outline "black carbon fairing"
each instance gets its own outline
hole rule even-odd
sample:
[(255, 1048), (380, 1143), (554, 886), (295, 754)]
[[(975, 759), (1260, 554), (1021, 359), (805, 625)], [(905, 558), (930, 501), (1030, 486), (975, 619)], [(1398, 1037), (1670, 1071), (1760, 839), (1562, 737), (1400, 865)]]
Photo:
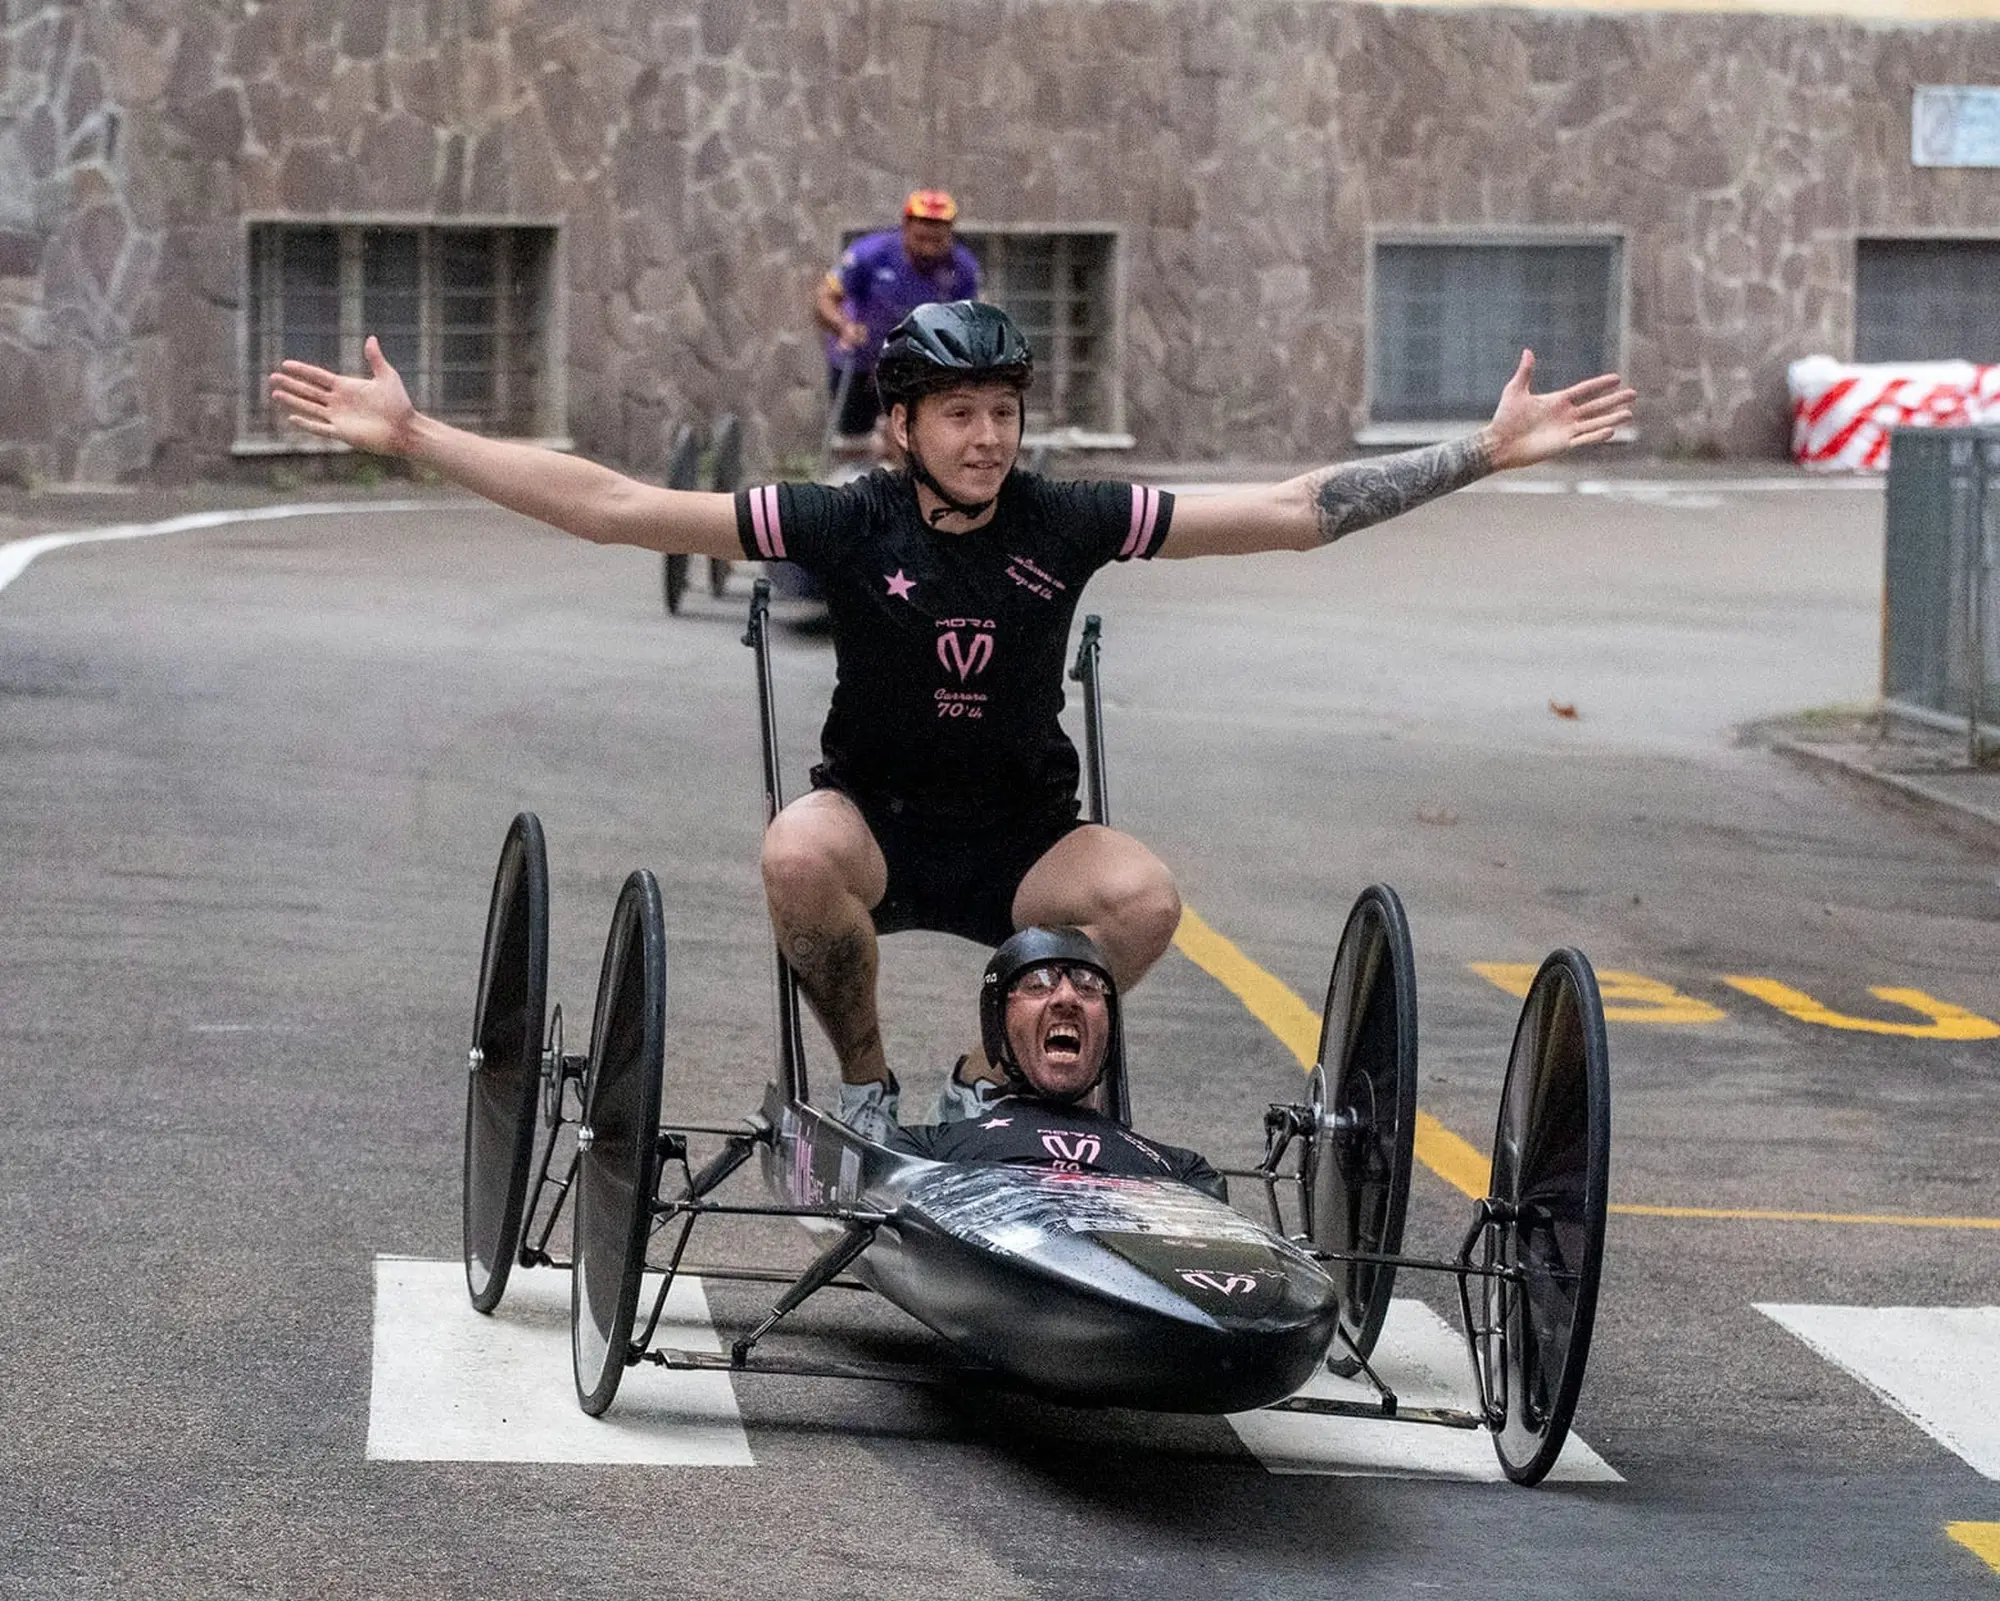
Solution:
[(778, 1134), (766, 1174), (790, 1205), (861, 1205), (890, 1215), (853, 1272), (902, 1309), (1024, 1388), (1073, 1402), (1216, 1414), (1254, 1408), (1290, 1395), (1316, 1370), (1333, 1339), (1339, 1298), (1336, 1283), (1307, 1253), (1219, 1201), (1175, 1180), (1063, 1173), (1035, 1167), (935, 1163), (874, 1146), (810, 1109), (774, 1108)]

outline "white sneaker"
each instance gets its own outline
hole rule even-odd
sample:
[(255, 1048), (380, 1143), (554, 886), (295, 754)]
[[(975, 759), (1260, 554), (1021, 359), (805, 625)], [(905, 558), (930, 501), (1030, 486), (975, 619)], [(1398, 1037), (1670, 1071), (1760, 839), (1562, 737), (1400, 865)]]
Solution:
[(900, 1087), (892, 1074), (888, 1081), (872, 1081), (862, 1084), (841, 1083), (835, 1116), (843, 1123), (865, 1138), (877, 1143), (885, 1143), (898, 1122)]
[(942, 1124), (985, 1117), (1007, 1092), (1003, 1086), (985, 1081), (968, 1084), (959, 1079), (958, 1071), (968, 1060), (962, 1055), (946, 1078), (940, 1090), (933, 1121)]

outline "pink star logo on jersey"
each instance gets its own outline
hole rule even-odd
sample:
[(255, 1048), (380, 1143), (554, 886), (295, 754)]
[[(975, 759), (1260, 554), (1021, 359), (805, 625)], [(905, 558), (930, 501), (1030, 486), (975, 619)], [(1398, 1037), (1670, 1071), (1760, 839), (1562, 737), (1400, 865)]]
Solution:
[(1011, 1116), (1007, 1117), (994, 1117), (979, 1126), (983, 1129), (989, 1130), (1005, 1127), (1011, 1125)]
[(906, 577), (900, 567), (893, 576), (884, 575), (890, 597), (908, 599), (916, 582)]

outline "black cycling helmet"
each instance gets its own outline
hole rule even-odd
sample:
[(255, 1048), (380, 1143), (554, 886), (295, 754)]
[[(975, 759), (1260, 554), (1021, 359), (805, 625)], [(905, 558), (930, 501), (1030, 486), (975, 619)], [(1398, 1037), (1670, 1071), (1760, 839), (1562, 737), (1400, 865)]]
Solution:
[(1122, 1025), (1116, 980), (1100, 947), (1078, 928), (1033, 926), (1019, 931), (998, 947), (986, 967), (982, 981), (979, 1006), (983, 1048), (990, 1062), (1001, 1069), (1013, 1085), (1040, 1095), (1017, 1062), (1006, 1028), (1006, 1000), (1016, 983), (1030, 969), (1057, 964), (1085, 966), (1099, 973), (1105, 978), (1110, 1027), (1105, 1053), (1097, 1075), (1068, 1099), (1078, 1099), (1090, 1092), (1117, 1054)]
[[(927, 304), (914, 310), (890, 331), (877, 362), (876, 383), (884, 415), (899, 403), (911, 408), (921, 396), (966, 383), (1004, 383), (1023, 395), (1033, 380), (1031, 348), (1006, 313), (994, 305), (970, 300)], [(947, 492), (912, 447), (907, 453), (911, 478), (929, 488), (948, 509), (970, 518), (982, 514), (993, 501), (964, 502)]]
[(1029, 345), (1005, 312), (992, 304), (966, 300), (920, 305), (889, 332), (877, 362), (876, 383), (884, 413), (897, 403), (909, 404), (924, 395), (966, 382), (1002, 382), (1024, 392), (1032, 383), (1033, 363)]

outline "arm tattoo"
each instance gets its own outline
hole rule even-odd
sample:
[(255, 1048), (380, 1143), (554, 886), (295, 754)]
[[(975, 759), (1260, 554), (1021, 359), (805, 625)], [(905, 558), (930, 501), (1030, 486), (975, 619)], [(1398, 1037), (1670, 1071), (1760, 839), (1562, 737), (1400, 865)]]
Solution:
[(1483, 434), (1474, 435), (1380, 459), (1344, 464), (1311, 476), (1307, 484), (1317, 514), (1320, 543), (1331, 543), (1346, 534), (1391, 518), (1488, 475), (1494, 469)]

